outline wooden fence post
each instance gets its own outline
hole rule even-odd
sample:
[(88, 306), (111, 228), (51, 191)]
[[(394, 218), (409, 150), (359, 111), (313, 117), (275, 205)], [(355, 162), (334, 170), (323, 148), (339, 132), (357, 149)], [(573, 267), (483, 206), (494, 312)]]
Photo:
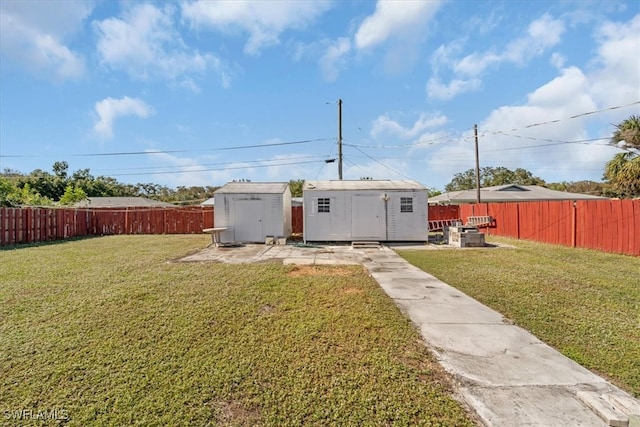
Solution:
[(576, 248), (577, 236), (577, 212), (576, 201), (573, 201), (572, 206), (572, 218), (571, 233), (571, 237), (572, 247)]

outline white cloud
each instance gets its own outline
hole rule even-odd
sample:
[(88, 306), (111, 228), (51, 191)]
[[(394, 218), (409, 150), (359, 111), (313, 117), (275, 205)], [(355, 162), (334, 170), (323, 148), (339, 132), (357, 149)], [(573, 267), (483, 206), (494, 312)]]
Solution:
[(566, 61), (566, 58), (558, 52), (554, 52), (551, 57), (550, 62), (553, 66), (559, 69), (563, 68)]
[(443, 115), (438, 113), (430, 115), (425, 113), (421, 113), (418, 119), (409, 127), (402, 126), (398, 121), (394, 120), (387, 115), (379, 116), (373, 123), (371, 132), (371, 136), (377, 139), (383, 136), (388, 136), (405, 140), (413, 139), (421, 135), (427, 129), (444, 125), (449, 120)]
[[(495, 48), (482, 52), (476, 52), (469, 54), (458, 60), (452, 56), (461, 51), (462, 39), (445, 46), (440, 46), (434, 53), (431, 60), (433, 75), (427, 84), (427, 92), (430, 97), (438, 99), (450, 99), (456, 96), (479, 88), (481, 84), (479, 77), (483, 75), (487, 69), (505, 62), (521, 66), (533, 58), (541, 55), (550, 48), (558, 44), (565, 30), (565, 26), (562, 20), (554, 19), (547, 13), (540, 18), (532, 21), (527, 30), (526, 34), (510, 42), (500, 52)], [(442, 83), (439, 76), (440, 70), (450, 68), (453, 74), (450, 83)]]
[(374, 13), (366, 18), (356, 30), (353, 43), (356, 50), (360, 52), (368, 52), (379, 46), (384, 46), (384, 51), (381, 63), (384, 71), (389, 74), (401, 74), (407, 72), (422, 57), (421, 47), (430, 29), (429, 23), (441, 5), (441, 1), (414, 1), (378, 0)]
[(471, 91), (476, 90), (480, 87), (481, 83), (480, 79), (474, 78), (466, 80), (464, 79), (453, 79), (447, 84), (442, 83), (437, 77), (433, 77), (428, 80), (426, 88), (428, 97), (436, 99), (445, 100), (451, 99), (462, 93), (466, 93)]
[[(575, 115), (596, 110), (598, 106), (590, 93), (591, 81), (578, 67), (570, 67), (562, 70), (558, 76), (527, 95), (526, 102), (521, 105), (503, 106), (494, 110), (479, 125), (480, 166), (502, 166), (512, 169), (521, 167), (550, 182), (559, 181), (574, 181), (584, 179), (586, 174), (591, 173), (592, 179), (599, 180), (604, 163), (612, 156), (611, 150), (600, 141), (585, 143), (566, 143), (593, 138), (587, 130), (593, 117), (589, 115), (571, 119)], [(439, 146), (427, 167), (444, 174), (451, 167), (448, 161), (472, 166), (474, 157), (473, 135), (467, 133), (455, 143)]]
[(359, 49), (366, 49), (374, 47), (392, 38), (401, 38), (414, 37), (416, 33), (422, 33), (429, 19), (433, 16), (440, 6), (441, 1), (418, 1), (378, 0), (375, 11), (362, 22), (355, 35), (355, 46)]
[(109, 97), (95, 104), (95, 110), (98, 118), (94, 126), (94, 132), (98, 135), (104, 138), (111, 138), (113, 134), (113, 126), (115, 119), (125, 116), (136, 116), (142, 118), (146, 118), (153, 114), (153, 109), (142, 100), (125, 96), (120, 99), (116, 99)]
[(174, 17), (175, 11), (171, 4), (160, 8), (148, 3), (133, 6), (124, 12), (121, 18), (114, 17), (94, 22), (94, 28), (98, 36), (97, 49), (100, 62), (111, 69), (124, 71), (133, 77), (142, 80), (154, 78), (176, 79), (187, 74), (196, 73), (203, 73), (208, 69), (212, 69), (220, 76), (221, 84), (228, 88), (230, 76), (228, 71), (220, 59), (210, 53), (202, 53), (189, 49), (184, 43), (175, 26)]
[(331, 81), (336, 79), (340, 71), (345, 65), (345, 56), (351, 51), (351, 44), (348, 38), (343, 37), (330, 44), (327, 48), (324, 54), (319, 61), (322, 72), (325, 79)]
[(38, 3), (13, 1), (15, 2), (0, 2), (0, 51), (2, 55), (35, 73), (58, 80), (76, 79), (82, 76), (85, 71), (84, 59), (80, 53), (75, 52), (66, 45), (65, 41), (73, 36), (81, 27), (87, 16), (92, 12), (92, 2), (44, 2)]
[[(640, 14), (625, 22), (605, 22), (595, 29), (597, 56), (584, 70), (574, 66), (560, 68), (557, 76), (528, 94), (523, 104), (503, 106), (494, 110), (479, 124), (480, 136), (480, 166), (503, 166), (513, 169), (522, 167), (550, 182), (573, 181), (585, 179), (600, 180), (605, 163), (616, 153), (616, 149), (607, 145), (607, 140), (613, 131), (612, 123), (618, 123), (637, 110), (637, 105), (588, 115), (581, 115), (610, 107), (626, 105), (640, 100), (640, 77), (638, 59), (640, 55)], [(452, 164), (472, 167), (474, 159), (473, 146), (473, 135), (467, 133), (455, 143), (438, 146), (427, 166), (437, 175), (449, 176), (465, 168), (451, 170)], [(561, 67), (565, 59), (555, 54), (550, 57), (555, 66)], [(544, 43), (553, 44), (557, 37), (553, 36), (544, 36)], [(606, 139), (576, 143), (566, 143), (602, 137)]]
[[(578, 67), (570, 67), (562, 70), (560, 75), (528, 95), (528, 104), (540, 107), (550, 107), (561, 106), (576, 102), (576, 98), (585, 100), (584, 104), (580, 103), (580, 107), (591, 108), (595, 108), (595, 105), (588, 95), (588, 82), (586, 77)], [(574, 98), (569, 101), (569, 97)]]
[(596, 38), (599, 44), (597, 57), (592, 65), (593, 71), (590, 75), (592, 86), (591, 90), (596, 98), (604, 105), (620, 105), (636, 101), (640, 99), (640, 52), (640, 14), (638, 14), (626, 23), (612, 22), (605, 22), (596, 30)]
[(248, 54), (257, 54), (264, 48), (278, 44), (280, 35), (287, 30), (303, 28), (324, 12), (329, 9), (331, 2), (323, 0), (313, 1), (285, 1), (274, 3), (262, 1), (221, 1), (199, 0), (192, 2), (186, 2), (182, 4), (182, 15), (185, 20), (190, 21), (195, 27), (208, 27), (223, 32), (233, 32), (238, 30), (250, 34), (243, 50)]

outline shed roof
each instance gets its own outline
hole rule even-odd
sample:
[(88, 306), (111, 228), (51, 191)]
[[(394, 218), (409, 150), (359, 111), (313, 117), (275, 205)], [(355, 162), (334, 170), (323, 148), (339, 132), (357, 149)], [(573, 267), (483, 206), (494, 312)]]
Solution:
[(265, 194), (280, 194), (284, 193), (289, 184), (285, 182), (229, 182), (215, 191), (214, 194), (223, 194), (221, 193), (234, 194), (258, 193)]
[(99, 208), (112, 207), (116, 208), (127, 207), (176, 207), (173, 204), (141, 197), (88, 197), (88, 198), (75, 204), (76, 207), (86, 207)]
[(328, 180), (326, 181), (306, 181), (303, 187), (303, 191), (314, 190), (331, 190), (338, 191), (361, 190), (428, 190), (421, 184), (412, 180)]
[[(579, 193), (573, 193), (553, 190), (539, 186), (530, 186), (511, 184), (481, 188), (481, 202), (509, 202), (532, 201), (573, 200), (581, 200), (608, 199), (605, 197), (597, 196)], [(444, 193), (434, 197), (429, 198), (429, 204), (441, 203), (456, 204), (476, 203), (477, 189)]]

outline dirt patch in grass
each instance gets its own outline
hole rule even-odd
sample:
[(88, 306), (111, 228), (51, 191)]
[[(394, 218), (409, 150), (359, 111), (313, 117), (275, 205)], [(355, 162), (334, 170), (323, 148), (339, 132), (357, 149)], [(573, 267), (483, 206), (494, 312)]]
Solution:
[(292, 268), (287, 274), (288, 277), (322, 276), (329, 276), (333, 277), (340, 276), (347, 276), (354, 275), (354, 267), (333, 266), (327, 267), (328, 266), (306, 265), (300, 265)]
[(225, 426), (250, 427), (260, 423), (261, 418), (260, 411), (256, 409), (247, 409), (241, 402), (233, 401), (221, 401), (212, 403), (213, 410), (216, 415), (216, 421), (218, 425)]

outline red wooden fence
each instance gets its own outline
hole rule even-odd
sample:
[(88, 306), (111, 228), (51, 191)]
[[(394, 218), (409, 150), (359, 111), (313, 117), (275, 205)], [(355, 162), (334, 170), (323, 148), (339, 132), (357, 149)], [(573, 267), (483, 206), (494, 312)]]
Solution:
[[(492, 216), (494, 220), (492, 226), (481, 229), (489, 234), (606, 251), (640, 256), (640, 200), (599, 200), (595, 201), (560, 201), (480, 204), (453, 206), (429, 206), (429, 220), (442, 220), (460, 218), (465, 222), (469, 216)], [(91, 235), (128, 234), (180, 234), (199, 233), (205, 228), (213, 227), (213, 207), (176, 207), (170, 208), (87, 209), (19, 208), (0, 208), (0, 246), (37, 242)], [(294, 233), (303, 233), (303, 207), (292, 207), (292, 227)]]
[(460, 219), (459, 205), (433, 205), (428, 207), (428, 221), (447, 220)]
[(493, 226), (481, 228), (488, 234), (569, 246), (594, 249), (610, 252), (640, 256), (640, 200), (592, 200), (588, 201), (553, 201), (460, 205), (460, 216), (465, 223), (468, 217), (488, 215), (494, 218)]
[(127, 234), (180, 234), (201, 233), (203, 228), (213, 227), (213, 207), (177, 207), (175, 208), (132, 208), (114, 209), (80, 208), (76, 209), (58, 208), (0, 208), (0, 246), (47, 241), (75, 237), (94, 235)]

